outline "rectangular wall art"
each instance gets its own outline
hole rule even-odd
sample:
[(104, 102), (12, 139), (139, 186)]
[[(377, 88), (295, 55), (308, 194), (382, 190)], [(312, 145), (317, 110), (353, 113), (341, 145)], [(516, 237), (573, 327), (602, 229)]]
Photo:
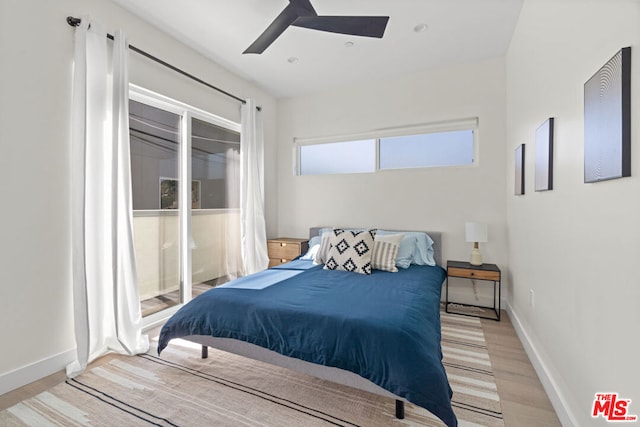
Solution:
[(524, 172), (525, 162), (525, 144), (521, 144), (516, 148), (515, 153), (515, 180), (514, 184), (515, 192), (514, 190), (515, 195), (523, 195), (525, 192), (524, 180), (525, 178)]
[(536, 129), (535, 142), (535, 191), (545, 191), (553, 189), (553, 147), (554, 125), (554, 118), (549, 118), (541, 125)]
[(631, 140), (631, 118), (630, 111), (631, 97), (630, 93), (631, 77), (631, 47), (625, 47), (615, 55), (595, 74), (584, 84), (584, 182), (595, 182), (629, 176), (631, 175), (631, 158), (630, 154)]

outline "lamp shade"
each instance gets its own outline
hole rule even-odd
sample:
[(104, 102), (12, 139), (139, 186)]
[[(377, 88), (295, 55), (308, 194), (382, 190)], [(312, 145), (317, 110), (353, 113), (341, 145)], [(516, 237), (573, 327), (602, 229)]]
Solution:
[(465, 225), (465, 233), (467, 242), (488, 242), (488, 228), (486, 224), (471, 222), (467, 222)]

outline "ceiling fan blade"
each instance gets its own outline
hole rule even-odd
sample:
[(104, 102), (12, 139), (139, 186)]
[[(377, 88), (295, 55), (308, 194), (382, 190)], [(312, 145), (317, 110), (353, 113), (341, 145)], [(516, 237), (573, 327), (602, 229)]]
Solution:
[(299, 16), (317, 16), (317, 14), (310, 2), (310, 0), (289, 0), (290, 5), (295, 8)]
[(389, 17), (373, 16), (300, 16), (290, 25), (306, 28), (335, 33), (369, 37), (382, 38), (384, 34)]
[(274, 42), (284, 31), (288, 27), (300, 16), (297, 14), (295, 7), (290, 4), (281, 12), (267, 28), (242, 54), (253, 53), (260, 54)]

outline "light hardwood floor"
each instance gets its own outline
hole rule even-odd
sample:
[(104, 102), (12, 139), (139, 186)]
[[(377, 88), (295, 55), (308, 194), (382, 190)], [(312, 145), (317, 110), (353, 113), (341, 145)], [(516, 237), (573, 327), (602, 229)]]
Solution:
[(500, 322), (482, 319), (482, 323), (501, 403), (505, 425), (507, 427), (534, 427), (543, 426), (547, 427), (562, 426), (518, 337), (507, 314), (503, 309)]
[[(483, 327), (498, 390), (500, 396), (504, 420), (506, 427), (534, 427), (543, 426), (547, 427), (562, 426), (518, 338), (506, 312), (502, 311), (501, 321), (482, 320)], [(62, 371), (18, 389), (0, 396), (0, 410), (5, 409), (23, 400), (31, 397), (65, 380), (65, 375)], [(90, 368), (106, 363), (113, 358), (118, 356), (110, 355), (102, 358), (91, 364)], [(159, 327), (148, 332), (151, 338), (159, 333)]]

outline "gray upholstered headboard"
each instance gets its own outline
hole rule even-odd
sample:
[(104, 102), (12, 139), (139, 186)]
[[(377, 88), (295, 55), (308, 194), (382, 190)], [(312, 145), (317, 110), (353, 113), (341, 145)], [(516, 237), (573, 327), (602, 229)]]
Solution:
[[(433, 246), (434, 252), (434, 259), (438, 265), (442, 265), (441, 244), (441, 232), (425, 231), (431, 238), (434, 242)], [(309, 238), (311, 238), (319, 235), (320, 229), (328, 227), (311, 227), (309, 231)], [(391, 230), (393, 231), (397, 231), (401, 234), (402, 230)], [(404, 230), (407, 231), (420, 231), (418, 230)]]

